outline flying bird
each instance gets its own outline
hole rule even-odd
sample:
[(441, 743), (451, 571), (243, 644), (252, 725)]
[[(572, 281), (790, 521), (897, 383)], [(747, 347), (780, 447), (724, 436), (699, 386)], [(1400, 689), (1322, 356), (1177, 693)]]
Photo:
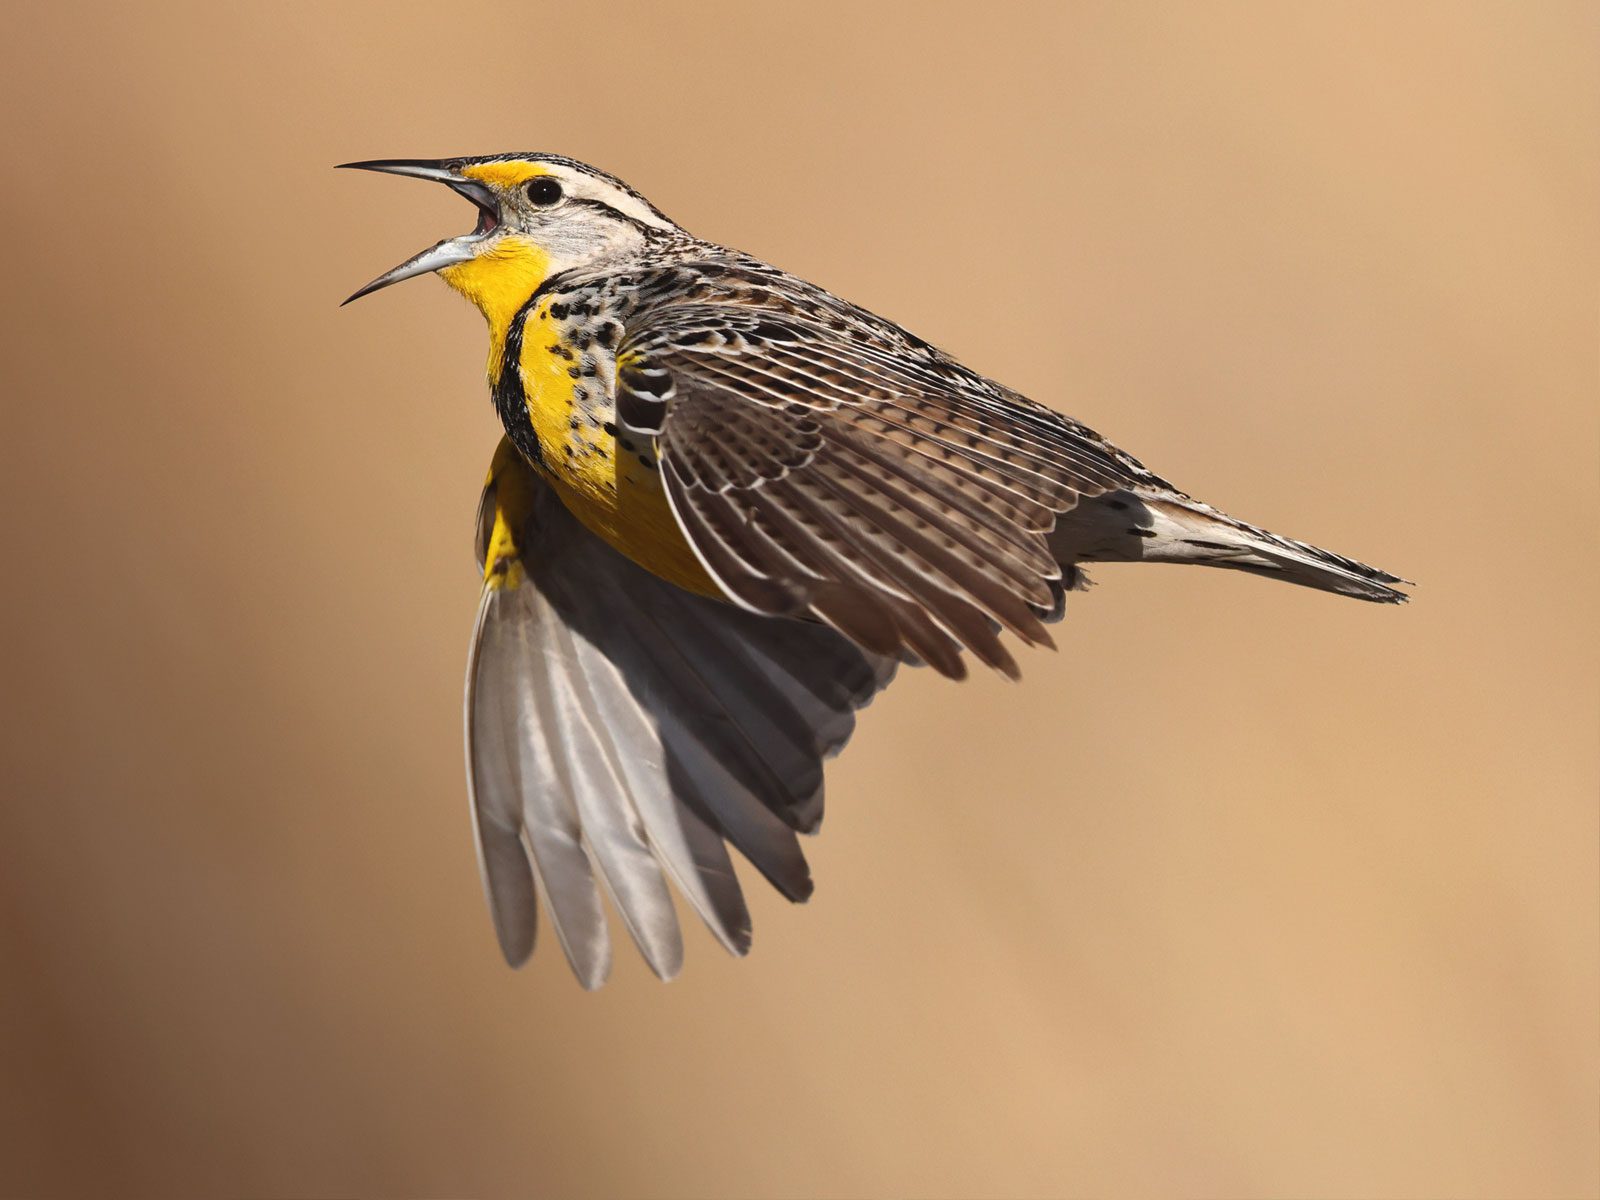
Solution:
[(477, 207), (476, 228), (422, 251), (349, 297), (433, 272), (480, 309), (489, 326), (488, 387), (506, 435), (495, 452), (478, 512), (475, 560), (484, 581), (467, 671), (465, 714), (468, 779), (482, 877), (500, 949), (514, 967), (530, 957), (542, 906), (581, 985), (598, 987), (612, 965), (603, 890), (651, 969), (664, 979), (680, 971), (683, 951), (669, 881), (728, 950), (742, 956), (751, 946), (751, 919), (729, 855), (730, 844), (784, 896), (802, 902), (813, 886), (797, 835), (816, 832), (823, 814), (823, 763), (849, 739), (857, 712), (906, 665), (962, 679), (967, 657), (1014, 678), (1019, 668), (1002, 635), (1048, 647), (1067, 592), (1084, 585), (1084, 564), (1109, 560), (1188, 563), (1241, 571), (1380, 603), (1404, 601), (1397, 576), (1236, 520), (1180, 491), (1091, 429), (975, 372), (898, 325), (749, 255), (691, 235), (619, 178), (559, 154), (523, 153), (437, 160), (379, 160), (344, 166), (440, 182)]

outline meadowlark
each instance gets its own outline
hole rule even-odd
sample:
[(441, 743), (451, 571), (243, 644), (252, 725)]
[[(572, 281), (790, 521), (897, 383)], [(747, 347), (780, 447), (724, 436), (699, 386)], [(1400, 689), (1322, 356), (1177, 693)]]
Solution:
[(539, 894), (577, 979), (591, 989), (605, 980), (612, 961), (601, 886), (652, 970), (668, 979), (681, 968), (682, 944), (668, 879), (732, 953), (749, 950), (751, 919), (729, 858), (730, 843), (788, 899), (805, 900), (813, 885), (796, 835), (816, 832), (823, 810), (823, 764), (851, 735), (856, 712), (906, 663), (962, 678), (964, 652), (1014, 678), (1018, 668), (1000, 633), (1046, 647), (1067, 592), (1084, 584), (1083, 564), (1105, 560), (1190, 563), (1244, 571), (1376, 602), (1403, 601), (1396, 576), (1238, 521), (1180, 492), (1091, 429), (976, 373), (897, 325), (748, 255), (691, 235), (620, 179), (567, 157), (533, 152), (457, 159), (368, 161), (346, 166), (442, 182), (477, 206), (476, 228), (424, 251), (360, 289), (352, 300), (404, 279), (435, 272), (482, 311), (489, 327), (489, 391), (505, 430), (479, 504), (476, 555), (484, 586), (470, 653), (465, 707), (468, 777), (482, 877), (500, 947), (513, 966), (533, 951)]

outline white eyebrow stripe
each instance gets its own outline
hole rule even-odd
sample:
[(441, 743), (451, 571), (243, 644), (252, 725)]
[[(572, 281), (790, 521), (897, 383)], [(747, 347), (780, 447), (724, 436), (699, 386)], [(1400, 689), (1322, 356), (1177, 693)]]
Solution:
[(627, 191), (585, 173), (562, 167), (555, 167), (550, 173), (559, 175), (571, 195), (578, 199), (597, 201), (639, 223), (658, 230), (668, 231), (678, 229), (676, 225), (662, 216), (649, 205)]

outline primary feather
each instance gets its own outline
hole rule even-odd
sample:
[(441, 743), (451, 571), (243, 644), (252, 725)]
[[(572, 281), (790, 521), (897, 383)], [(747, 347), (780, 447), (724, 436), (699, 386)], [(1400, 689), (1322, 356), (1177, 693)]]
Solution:
[(670, 878), (720, 941), (740, 955), (750, 947), (750, 919), (725, 843), (731, 843), (787, 897), (809, 896), (812, 882), (795, 832), (815, 832), (822, 818), (823, 760), (840, 749), (854, 727), (854, 713), (893, 676), (894, 661), (866, 653), (823, 624), (765, 618), (677, 588), (637, 566), (585, 530), (509, 446), (503, 446), (486, 491), (480, 524), (503, 531), (498, 546), (480, 532), (489, 568), (469, 661), (466, 706), (469, 780), (486, 891), (503, 953), (516, 966), (533, 947), (539, 893), (574, 972), (587, 988), (603, 983), (611, 962), (600, 898), (602, 884), (635, 943), (657, 975), (670, 979), (682, 965), (682, 941), (665, 881)]

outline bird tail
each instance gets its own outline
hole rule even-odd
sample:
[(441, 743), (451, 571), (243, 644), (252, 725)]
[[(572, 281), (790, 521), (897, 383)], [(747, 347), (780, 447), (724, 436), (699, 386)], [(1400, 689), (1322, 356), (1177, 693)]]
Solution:
[(1187, 563), (1237, 570), (1378, 603), (1403, 603), (1410, 597), (1393, 585), (1410, 583), (1398, 576), (1306, 543), (1282, 536), (1238, 520), (1179, 493), (1145, 493), (1128, 490), (1087, 500), (1063, 517), (1051, 539), (1053, 547), (1063, 562), (1152, 561)]

